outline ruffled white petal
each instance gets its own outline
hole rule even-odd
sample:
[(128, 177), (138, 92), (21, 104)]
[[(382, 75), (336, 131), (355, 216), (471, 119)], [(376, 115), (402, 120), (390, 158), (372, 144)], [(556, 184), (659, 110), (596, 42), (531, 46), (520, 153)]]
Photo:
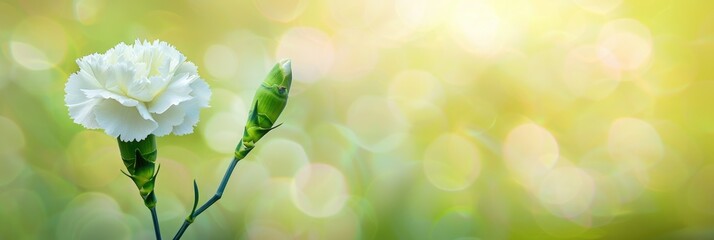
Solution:
[(128, 85), (128, 96), (139, 100), (145, 102), (152, 102), (157, 95), (161, 94), (162, 89), (168, 86), (169, 80), (163, 77), (159, 76), (155, 76), (147, 79), (142, 79), (136, 80)]
[(80, 68), (79, 75), (87, 81), (93, 81), (92, 85), (103, 86), (107, 78), (106, 73), (108, 67), (104, 55), (96, 54), (96, 53), (84, 57), (77, 60), (77, 63)]
[(175, 126), (179, 125), (186, 120), (185, 119), (186, 114), (182, 108), (175, 107), (169, 109), (162, 114), (156, 115), (155, 118), (159, 126), (159, 127), (152, 132), (157, 136), (163, 136), (168, 134), (172, 132)]
[(177, 135), (183, 135), (192, 133), (195, 125), (199, 122), (199, 110), (209, 106), (209, 101), (211, 94), (209, 87), (203, 80), (197, 81), (191, 84), (193, 92), (194, 97), (190, 100), (179, 105), (178, 107), (185, 109), (186, 113), (185, 119), (183, 123), (175, 127), (173, 133)]
[(130, 107), (137, 106), (140, 102), (136, 100), (125, 96), (123, 96), (107, 90), (101, 89), (82, 89), (82, 93), (83, 92), (87, 98), (96, 99), (112, 99), (125, 106)]
[(196, 66), (192, 62), (187, 62), (185, 57), (172, 46), (165, 42), (156, 41), (152, 42), (138, 40), (132, 45), (120, 44), (103, 54), (92, 54), (76, 60), (80, 70), (70, 76), (65, 88), (65, 102), (68, 107), (71, 118), (76, 122), (88, 128), (102, 128), (108, 134), (124, 141), (141, 140), (150, 134), (160, 136), (172, 133), (180, 135), (193, 132), (193, 128), (198, 121), (200, 109), (207, 107), (211, 92), (206, 83), (198, 75)]
[(136, 107), (126, 107), (115, 101), (108, 100), (96, 105), (95, 111), (96, 119), (100, 127), (109, 135), (113, 137), (118, 137), (123, 141), (137, 141), (145, 138), (159, 126), (154, 120), (144, 119)]
[(197, 67), (192, 62), (188, 61), (187, 62), (183, 62), (183, 63), (179, 65), (175, 71), (174, 75), (178, 75), (177, 76), (185, 73), (188, 74), (196, 74), (197, 72)]
[(98, 99), (89, 99), (84, 102), (68, 105), (71, 118), (75, 121), (74, 122), (82, 125), (86, 128), (91, 129), (96, 129), (100, 128), (96, 120), (94, 111), (93, 111), (97, 104), (101, 103), (102, 100)]
[(172, 106), (191, 99), (193, 97), (189, 94), (194, 90), (189, 86), (197, 79), (198, 75), (181, 74), (183, 75), (174, 79), (166, 88), (161, 95), (157, 96), (155, 100), (149, 104), (149, 112), (161, 114), (162, 113)]
[(85, 94), (80, 89), (87, 89), (99, 87), (94, 79), (89, 79), (83, 74), (74, 73), (70, 76), (68, 82), (65, 87), (66, 94), (65, 97), (65, 101), (69, 109), (69, 113), (74, 122), (80, 124), (89, 129), (97, 129), (99, 127), (94, 118), (93, 107), (101, 100), (87, 98)]

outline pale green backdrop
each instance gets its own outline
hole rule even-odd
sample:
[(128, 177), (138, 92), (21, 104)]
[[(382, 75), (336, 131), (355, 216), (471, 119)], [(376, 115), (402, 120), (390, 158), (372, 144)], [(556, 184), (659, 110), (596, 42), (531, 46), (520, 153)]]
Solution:
[(643, 239), (714, 239), (714, 2), (701, 0), (393, 0), (273, 0), (213, 1), (3, 0), (0, 4), (0, 239), (152, 239), (151, 220), (131, 181), (124, 176), (115, 140), (100, 131), (85, 130), (70, 120), (63, 98), (66, 78), (78, 69), (74, 59), (96, 52), (103, 52), (120, 42), (161, 39), (172, 44), (192, 61), (213, 91), (211, 107), (201, 112), (201, 119), (193, 135), (163, 137), (158, 140), (161, 169), (157, 182), (158, 210), (164, 236), (171, 237), (190, 209), (193, 179), (197, 179), (204, 201), (213, 193), (239, 139), (253, 92), (272, 65), (283, 57), (293, 59), (294, 81), (290, 101), (279, 121), (285, 124), (265, 137), (247, 159), (240, 162), (222, 200), (198, 219), (185, 235), (186, 239)]

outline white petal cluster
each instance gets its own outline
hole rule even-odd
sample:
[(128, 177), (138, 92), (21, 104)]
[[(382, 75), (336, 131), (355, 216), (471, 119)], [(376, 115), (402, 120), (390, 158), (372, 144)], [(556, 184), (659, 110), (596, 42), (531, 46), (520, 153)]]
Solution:
[(137, 40), (132, 46), (121, 43), (103, 54), (92, 54), (77, 60), (80, 70), (70, 76), (65, 88), (65, 102), (69, 109), (70, 116), (75, 122), (89, 129), (103, 129), (107, 134), (125, 141), (136, 141), (145, 139), (150, 133), (159, 136), (170, 134), (182, 135), (192, 133), (199, 119), (199, 110), (208, 106), (211, 93), (208, 85), (199, 77), (196, 66), (190, 62), (172, 46), (165, 42), (159, 41), (150, 42)]

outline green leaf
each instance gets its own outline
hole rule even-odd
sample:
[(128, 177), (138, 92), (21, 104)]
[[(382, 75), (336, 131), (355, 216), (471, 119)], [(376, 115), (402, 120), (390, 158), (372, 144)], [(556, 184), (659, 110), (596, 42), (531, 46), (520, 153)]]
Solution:
[(194, 200), (193, 207), (191, 211), (191, 212), (186, 219), (187, 221), (192, 222), (193, 222), (194, 219), (193, 216), (196, 210), (198, 204), (199, 198), (199, 190), (195, 178), (194, 180)]

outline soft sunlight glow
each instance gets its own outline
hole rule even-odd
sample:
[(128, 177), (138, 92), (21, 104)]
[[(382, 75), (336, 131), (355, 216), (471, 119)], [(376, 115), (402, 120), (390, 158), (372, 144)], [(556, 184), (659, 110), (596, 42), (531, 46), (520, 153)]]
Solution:
[(598, 44), (598, 56), (605, 65), (612, 69), (628, 71), (636, 70), (644, 66), (649, 60), (652, 53), (652, 41), (650, 32), (648, 28), (636, 20), (630, 19), (615, 20), (605, 25), (600, 32)]
[(502, 47), (503, 39), (501, 34), (502, 21), (495, 10), (485, 2), (481, 1), (471, 1), (461, 0), (456, 7), (452, 16), (451, 29), (452, 35), (457, 43), (466, 50), (479, 55), (489, 56), (498, 52)]
[(291, 59), (293, 64), (293, 80), (305, 83), (313, 83), (325, 76), (334, 62), (334, 47), (332, 41), (328, 35), (317, 29), (306, 27), (297, 27), (291, 29), (284, 33), (276, 50), (276, 59)]
[(559, 158), (559, 146), (556, 140), (549, 131), (542, 127), (533, 123), (525, 123), (511, 130), (506, 139), (503, 145), (503, 153), (506, 163), (513, 173), (522, 184), (532, 189), (538, 184), (555, 165)]

